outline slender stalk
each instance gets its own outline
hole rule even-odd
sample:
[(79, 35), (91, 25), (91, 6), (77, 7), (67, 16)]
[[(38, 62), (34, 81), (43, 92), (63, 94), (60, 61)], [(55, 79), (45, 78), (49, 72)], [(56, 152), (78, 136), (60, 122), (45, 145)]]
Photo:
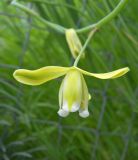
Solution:
[(102, 19), (100, 20), (96, 23), (80, 29), (77, 29), (76, 32), (79, 33), (85, 32), (93, 29), (94, 28), (99, 28), (110, 21), (116, 16), (117, 16), (120, 11), (121, 11), (128, 1), (129, 0), (121, 0), (114, 10), (111, 12), (106, 16)]
[[(77, 29), (76, 32), (79, 33), (85, 32), (91, 30), (92, 30), (89, 35), (86, 41), (74, 63), (74, 66), (78, 66), (77, 65), (85, 49), (90, 41), (92, 37), (96, 31), (98, 29), (105, 24), (112, 20), (122, 9), (126, 4), (129, 1), (127, 0), (121, 0), (114, 10), (111, 12), (106, 16), (102, 19), (100, 20), (96, 23), (80, 29)], [(16, 6), (21, 9), (27, 13), (32, 15), (36, 17), (39, 20), (48, 26), (57, 31), (63, 34), (65, 34), (65, 30), (67, 29), (57, 24), (52, 23), (46, 20), (41, 17), (36, 13), (32, 10), (16, 2), (16, 0), (13, 0), (11, 4), (15, 5)]]
[(34, 16), (39, 20), (45, 24), (49, 27), (50, 27), (58, 32), (62, 33), (63, 34), (64, 34), (66, 29), (63, 27), (57, 24), (52, 23), (44, 19), (37, 14), (37, 13), (30, 9), (22, 5), (17, 2), (15, 1), (17, 0), (13, 0), (11, 3), (11, 4), (16, 6), (17, 7), (21, 9), (27, 13)]
[(79, 54), (74, 63), (74, 66), (78, 66), (77, 65), (83, 53), (87, 46), (94, 34), (97, 30), (97, 28), (94, 28), (90, 33), (82, 48)]
[[(115, 9), (102, 19), (97, 22), (98, 23), (92, 24), (83, 28), (79, 29), (76, 30), (77, 33), (82, 33), (93, 29), (94, 28), (99, 28), (110, 21), (121, 11), (128, 1), (129, 0), (121, 0), (119, 4), (117, 5)], [(21, 9), (25, 11), (25, 12), (34, 16), (39, 20), (41, 21), (48, 26), (57, 31), (63, 34), (65, 34), (66, 27), (65, 29), (64, 27), (57, 24), (55, 24), (44, 19), (38, 15), (38, 14), (24, 6), (16, 2), (16, 0), (13, 0), (11, 4), (12, 4)]]
[(81, 11), (74, 6), (70, 5), (66, 3), (52, 2), (48, 0), (23, 0), (26, 2), (36, 2), (45, 4), (54, 6), (65, 7), (76, 11), (82, 13)]

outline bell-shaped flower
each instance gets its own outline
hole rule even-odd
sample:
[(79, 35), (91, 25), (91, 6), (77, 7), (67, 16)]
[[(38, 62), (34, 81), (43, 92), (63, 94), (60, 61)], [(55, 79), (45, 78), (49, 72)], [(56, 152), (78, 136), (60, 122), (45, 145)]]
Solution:
[(84, 118), (89, 116), (88, 107), (88, 102), (90, 98), (87, 86), (83, 76), (83, 74), (89, 76), (95, 77), (101, 79), (112, 79), (117, 78), (123, 75), (129, 71), (129, 68), (127, 67), (110, 72), (106, 73), (91, 73), (74, 66), (70, 67), (51, 66), (47, 66), (36, 70), (31, 70), (19, 69), (15, 71), (13, 75), (16, 80), (24, 84), (31, 85), (39, 85), (44, 83), (50, 80), (57, 78), (61, 76), (66, 75), (62, 82), (61, 86), (59, 90), (59, 109), (58, 114), (63, 117), (66, 117), (70, 112), (74, 112), (79, 111), (79, 115)]

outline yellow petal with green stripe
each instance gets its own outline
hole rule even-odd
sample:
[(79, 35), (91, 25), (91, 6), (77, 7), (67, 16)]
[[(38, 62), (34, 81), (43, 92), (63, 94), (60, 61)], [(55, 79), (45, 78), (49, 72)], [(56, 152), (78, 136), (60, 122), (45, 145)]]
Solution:
[(75, 67), (77, 70), (86, 75), (95, 77), (101, 79), (112, 79), (117, 78), (121, 76), (122, 76), (127, 73), (130, 69), (127, 67), (120, 69), (110, 72), (106, 73), (91, 73), (76, 67)]
[(82, 88), (81, 73), (79, 71), (75, 70), (70, 70), (65, 77), (62, 83), (63, 83), (62, 91), (63, 93), (63, 98), (62, 96), (63, 102), (63, 107), (62, 107), (65, 111), (74, 112), (78, 110), (80, 106), (81, 102), (82, 94)]
[(44, 67), (36, 70), (32, 70), (20, 69), (16, 70), (13, 74), (14, 78), (18, 81), (24, 84), (31, 85), (39, 85), (51, 80), (59, 77), (64, 75), (65, 74), (69, 71), (71, 67), (67, 67), (53, 66), (47, 66), (49, 67)]

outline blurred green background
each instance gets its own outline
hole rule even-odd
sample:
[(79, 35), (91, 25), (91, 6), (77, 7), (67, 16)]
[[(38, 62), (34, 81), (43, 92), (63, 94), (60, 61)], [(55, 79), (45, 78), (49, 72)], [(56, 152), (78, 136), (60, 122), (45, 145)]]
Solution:
[[(78, 113), (72, 113), (66, 118), (60, 118), (57, 113), (59, 107), (58, 102), (58, 91), (63, 77), (35, 87), (23, 85), (17, 82), (12, 75), (15, 69), (19, 68), (34, 69), (49, 65), (70, 66), (73, 62), (71, 55), (64, 36), (52, 30), (25, 13), (18, 8), (9, 4), (7, 0), (1, 0), (0, 3), (0, 160), (25, 160), (29, 159), (36, 160), (126, 160), (138, 160), (138, 154), (138, 85), (138, 7), (138, 0), (130, 0), (121, 13), (116, 18), (106, 25), (101, 28), (96, 34), (93, 40), (89, 44), (86, 50), (86, 56), (85, 60), (79, 63), (79, 67), (92, 72), (107, 72), (128, 66), (132, 71), (120, 78), (113, 80), (100, 80), (90, 77), (85, 77), (92, 99), (89, 104), (90, 117), (84, 119), (79, 117)], [(34, 10), (44, 18), (50, 21), (64, 26), (67, 28), (80, 28), (96, 22), (109, 13), (119, 2), (119, 0), (51, 0), (40, 0), (40, 3), (35, 0), (20, 0), (21, 3)], [(87, 33), (84, 33), (79, 35), (83, 45), (87, 37)]]

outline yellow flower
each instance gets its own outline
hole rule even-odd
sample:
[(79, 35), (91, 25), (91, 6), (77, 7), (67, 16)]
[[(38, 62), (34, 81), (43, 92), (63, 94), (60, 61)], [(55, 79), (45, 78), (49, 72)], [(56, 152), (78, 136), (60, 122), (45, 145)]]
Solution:
[[(76, 59), (82, 49), (82, 45), (80, 40), (76, 32), (72, 27), (71, 29), (67, 29), (65, 33), (67, 42), (68, 44), (73, 57), (75, 58), (73, 59)], [(85, 55), (85, 54), (83, 52), (82, 57), (83, 59)]]
[(95, 73), (91, 73), (74, 66), (70, 67), (51, 66), (47, 66), (36, 70), (31, 70), (19, 69), (15, 71), (13, 75), (16, 80), (24, 84), (31, 85), (39, 85), (44, 83), (50, 80), (57, 78), (66, 74), (66, 75), (62, 82), (59, 92), (59, 105), (60, 107), (58, 113), (60, 116), (65, 117), (71, 112), (74, 112), (79, 111), (79, 115), (84, 118), (89, 116), (88, 107), (88, 102), (90, 98), (87, 86), (83, 76), (83, 74), (89, 76), (95, 77), (101, 79), (112, 79), (117, 78), (123, 75), (129, 71), (129, 68), (127, 67), (114, 71), (107, 73), (98, 73), (100, 74)]

